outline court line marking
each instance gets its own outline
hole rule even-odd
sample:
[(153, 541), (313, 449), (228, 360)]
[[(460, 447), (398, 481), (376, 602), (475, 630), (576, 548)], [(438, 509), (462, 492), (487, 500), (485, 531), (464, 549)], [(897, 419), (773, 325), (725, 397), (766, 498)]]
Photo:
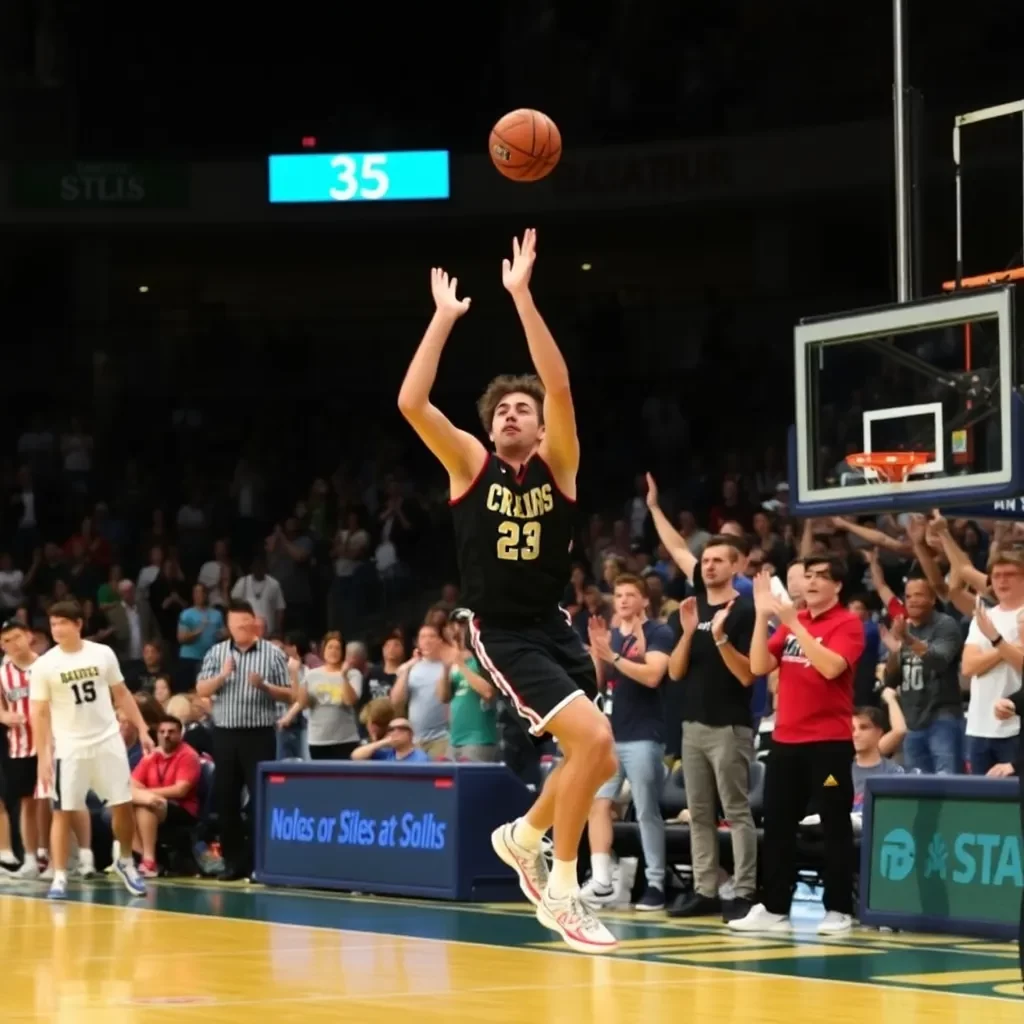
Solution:
[[(545, 950), (524, 946), (506, 946), (461, 939), (401, 935), (387, 932), (374, 932), (363, 929), (344, 929), (321, 925), (296, 924), (289, 922), (273, 922), (217, 915), (218, 920), (228, 920), (247, 925), (261, 925), (269, 927), (309, 929), (320, 931), (366, 935), (382, 935), (407, 941), (462, 945), (486, 949), (519, 950), (542, 955), (601, 961), (608, 963), (622, 962), (639, 963), (673, 971), (692, 971), (760, 978), (781, 978), (796, 981), (871, 988), (878, 990), (915, 991), (943, 998), (991, 1001), (1010, 1005), (1021, 1000), (999, 995), (941, 990), (920, 986), (837, 979), (706, 965), (675, 964), (657, 960), (646, 960), (636, 956), (603, 954), (580, 954), (570, 950)], [(120, 909), (137, 913), (151, 913), (193, 917), (208, 921), (212, 915), (143, 906), (122, 905)], [(15, 897), (25, 899), (40, 899), (26, 895)], [(81, 905), (70, 900), (68, 905)]]
[[(315, 900), (319, 899), (370, 906), (384, 902), (390, 905), (426, 908), (432, 910), (531, 918), (535, 916), (534, 910), (526, 905), (521, 909), (513, 905), (505, 909), (489, 904), (466, 903), (448, 904), (437, 901), (420, 901), (413, 898), (386, 896), (379, 897), (330, 891), (321, 892), (309, 890), (273, 888), (262, 885), (216, 886), (203, 879), (170, 879), (160, 881), (159, 888), (181, 888), (249, 895), (295, 896)], [(880, 952), (922, 950), (933, 952), (1002, 958), (999, 954), (985, 950), (974, 950), (955, 945), (900, 942), (898, 936), (884, 936), (876, 932), (839, 937), (819, 936), (812, 930), (795, 929), (787, 938), (794, 944), (839, 945), (861, 944)], [(690, 932), (713, 935), (736, 934), (723, 924), (677, 924), (664, 919), (638, 920), (634, 911), (603, 912), (601, 918), (640, 927), (653, 927), (671, 934), (686, 934)], [(963, 938), (964, 943), (980, 943), (992, 940)]]

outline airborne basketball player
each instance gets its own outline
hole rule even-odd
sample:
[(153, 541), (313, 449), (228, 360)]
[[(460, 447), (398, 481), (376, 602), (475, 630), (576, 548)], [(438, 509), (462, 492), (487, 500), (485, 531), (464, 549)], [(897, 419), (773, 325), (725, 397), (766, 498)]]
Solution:
[[(480, 663), (537, 738), (551, 732), (561, 746), (565, 758), (551, 774), (540, 797), (525, 816), (494, 831), (491, 841), (498, 856), (518, 873), (522, 891), (536, 907), (538, 920), (578, 951), (601, 954), (615, 948), (616, 940), (581, 902), (576, 870), (577, 849), (596, 791), (616, 770), (613, 738), (606, 718), (591, 702), (597, 687), (592, 662), (557, 603), (569, 577), (579, 449), (567, 367), (528, 290), (536, 252), (536, 232), (530, 229), (513, 242), (513, 261), (503, 261), (503, 284), (514, 300), (537, 376), (503, 376), (493, 380), (478, 403), (481, 420), (496, 450), (491, 454), (477, 438), (455, 427), (429, 400), (441, 354), (455, 322), (470, 309), (470, 298), (457, 298), (457, 281), (438, 268), (430, 273), (436, 310), (407, 372), (398, 400), (401, 412), (449, 473), (456, 542), (471, 642)], [(549, 875), (541, 841), (553, 824), (554, 862)]]

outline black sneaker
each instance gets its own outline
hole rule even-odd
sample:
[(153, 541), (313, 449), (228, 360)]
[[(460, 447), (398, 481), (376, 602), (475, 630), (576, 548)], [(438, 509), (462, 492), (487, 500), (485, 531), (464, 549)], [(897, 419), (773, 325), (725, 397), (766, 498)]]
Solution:
[(738, 897), (730, 901), (723, 902), (722, 909), (722, 918), (725, 923), (746, 917), (754, 905), (752, 900), (744, 897)]
[(719, 914), (721, 910), (721, 901), (717, 896), (713, 897), (704, 896), (696, 891), (688, 895), (680, 895), (666, 913), (671, 917), (695, 917)]
[(663, 891), (655, 886), (648, 885), (645, 890), (641, 898), (635, 905), (635, 910), (641, 912), (650, 912), (663, 910), (665, 907), (665, 900)]

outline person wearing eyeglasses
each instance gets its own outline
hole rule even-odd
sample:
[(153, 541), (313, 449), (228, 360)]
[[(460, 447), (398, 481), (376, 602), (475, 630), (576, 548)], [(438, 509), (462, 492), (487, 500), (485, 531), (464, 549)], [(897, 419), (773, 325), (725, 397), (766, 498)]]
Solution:
[(385, 735), (382, 739), (362, 745), (354, 750), (351, 756), (352, 760), (390, 761), (400, 763), (429, 763), (431, 759), (423, 750), (415, 746), (412, 727), (407, 718), (395, 718), (389, 723)]

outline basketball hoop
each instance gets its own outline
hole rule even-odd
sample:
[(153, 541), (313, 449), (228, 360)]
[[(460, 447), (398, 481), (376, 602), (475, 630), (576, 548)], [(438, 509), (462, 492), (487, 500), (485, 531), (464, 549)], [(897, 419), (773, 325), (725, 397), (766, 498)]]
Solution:
[(934, 458), (934, 454), (929, 452), (908, 451), (906, 452), (873, 452), (848, 454), (844, 460), (852, 466), (872, 471), (877, 477), (890, 483), (905, 483), (910, 474), (918, 467), (930, 463)]

